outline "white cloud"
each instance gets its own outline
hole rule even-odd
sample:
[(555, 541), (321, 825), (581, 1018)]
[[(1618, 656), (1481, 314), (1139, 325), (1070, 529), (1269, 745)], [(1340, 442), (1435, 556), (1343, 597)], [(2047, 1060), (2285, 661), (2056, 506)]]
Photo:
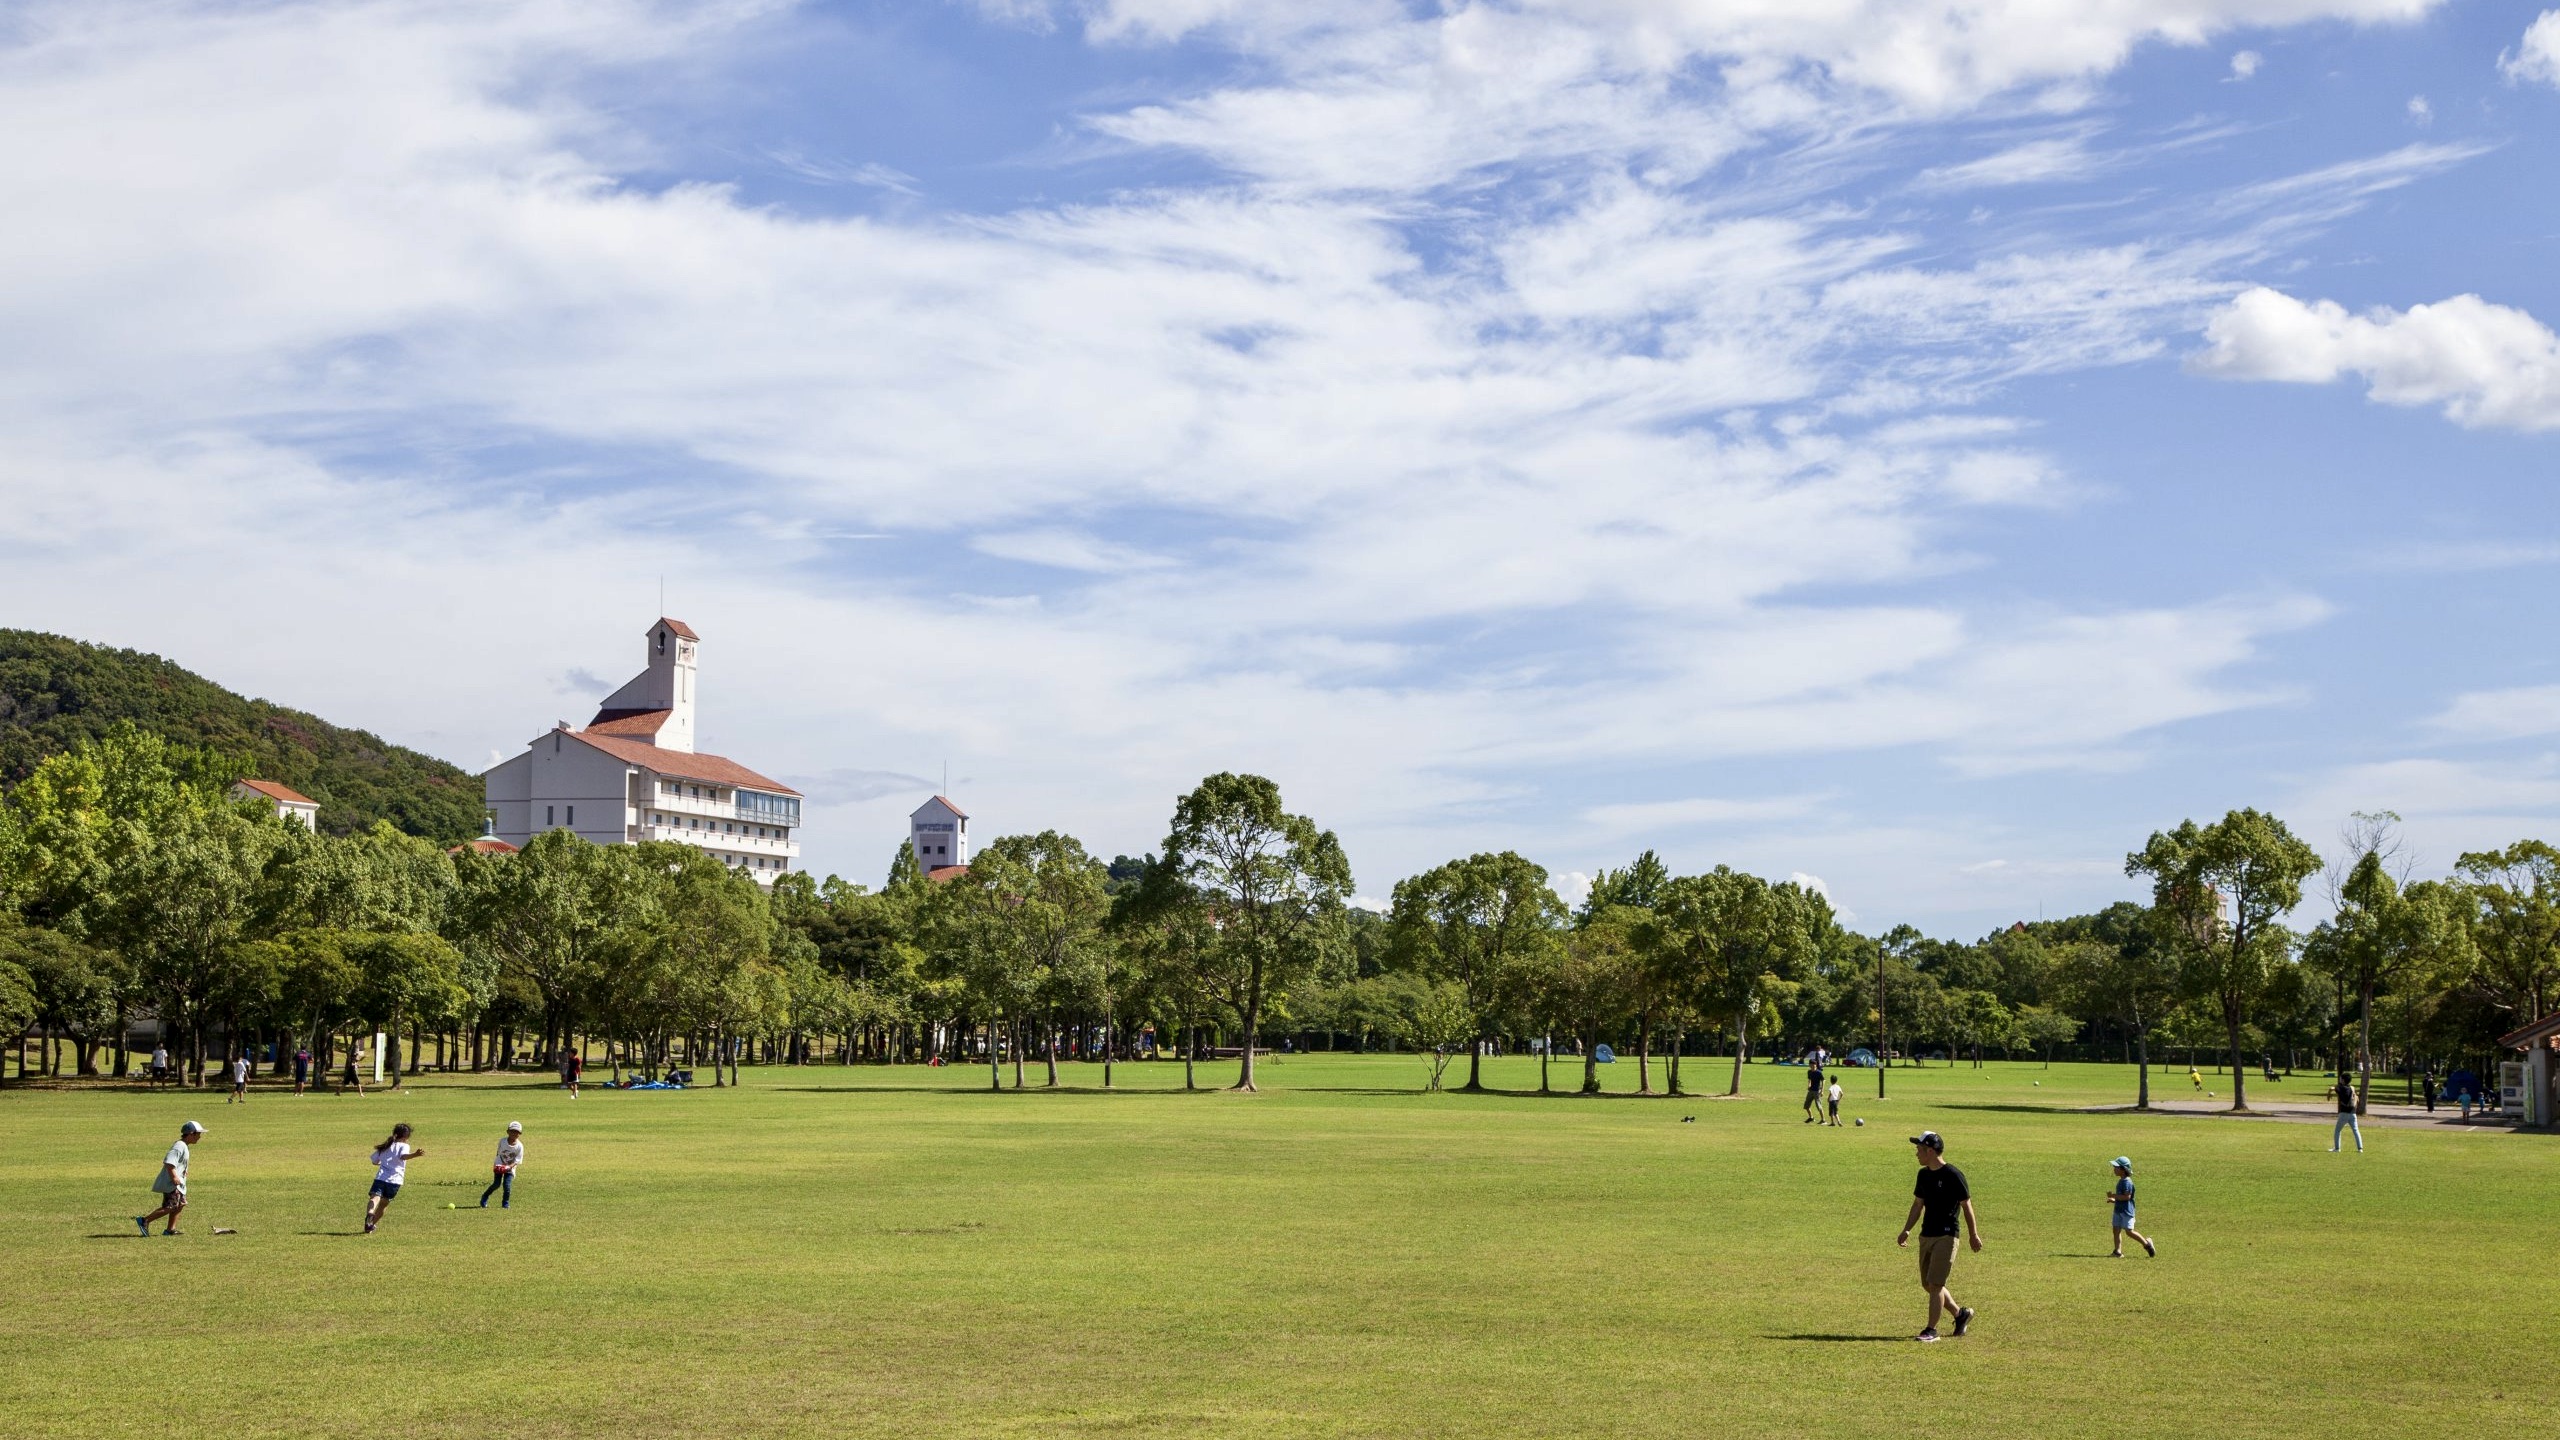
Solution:
[(2393, 405), (2438, 405), (2458, 424), (2533, 430), (2560, 428), (2560, 337), (2526, 312), (2465, 295), (2399, 312), (2383, 307), (2358, 316), (2332, 301), (2303, 302), (2262, 286), (2242, 293), (2214, 315), (2204, 331), (2209, 346), (2191, 362), (2200, 372), (2235, 379), (2325, 383), (2353, 373), (2365, 379), (2372, 399)]
[(2510, 83), (2533, 82), (2560, 87), (2560, 10), (2544, 11), (2529, 24), (2516, 48), (2500, 55), (2500, 70)]
[(2467, 740), (2503, 740), (2560, 733), (2560, 684), (2463, 693), (2426, 723), (2452, 737)]
[(1812, 811), (1825, 797), (1819, 794), (1744, 800), (1708, 797), (1605, 805), (1586, 809), (1582, 815), (1587, 824), (1627, 837), (1621, 847), (1633, 851), (1647, 848), (1650, 833), (1706, 825), (1798, 817)]
[[(31, 6), (0, 58), (0, 128), (45, 140), (0, 151), (0, 194), (44, 223), (0, 226), (0, 534), (13, 621), (162, 650), (231, 682), (460, 757), (503, 753), (546, 726), (563, 666), (620, 674), (657, 591), (707, 635), (705, 743), (812, 784), (815, 860), (868, 880), (887, 862), (910, 781), (963, 764), (990, 832), (1063, 823), (1107, 849), (1153, 844), (1174, 796), (1211, 769), (1262, 769), (1349, 838), (1368, 884), (1472, 847), (1538, 764), (1644, 771), (1663, 762), (1907, 749), (1969, 773), (2121, 764), (2159, 728), (2280, 695), (2249, 675), (2266, 638), (2320, 617), (2303, 597), (2086, 605), (1883, 593), (1975, 562), (1949, 532), (1978, 505), (2055, 501), (2069, 477), (1977, 405), (2007, 379), (2141, 359), (2228, 287), (2201, 249), (2041, 238), (1980, 257), (1945, 251), (1831, 190), (1871, 130), (2105, 72), (2132, 47), (2317, 16), (2406, 19), (2424, 0), (2185, 0), (2018, 7), (1753, 0), (1738, 6), (1125, 3), (1078, 8), (1100, 41), (1134, 45), (1214, 31), (1265, 63), (1166, 100), (1093, 115), (1078, 135), (1213, 157), (1226, 175), (968, 215), (897, 203), (879, 217), (800, 212), (706, 183), (641, 183), (660, 153), (612, 90), (653, 65), (707, 63), (775, 6), (479, 0), (461, 7), (101, 4)], [(1545, 806), (1516, 843), (1582, 845), (1594, 831), (1810, 820), (1820, 797)], [(2446, 147), (2321, 176), (2249, 203), (2325, 214), (2449, 161)], [(776, 148), (747, 163), (903, 195), (933, 187), (880, 165)], [(2081, 159), (2013, 152), (1970, 183), (2061, 174)], [(1761, 173), (1702, 187), (1711, 166), (1749, 151)], [(404, 657), (450, 654), (471, 648), (423, 688)], [(242, 556), (307, 556), (281, 586)], [(985, 0), (1025, 25), (1057, 12)]]
[(2410, 120), (2422, 128), (2431, 124), (2434, 117), (2431, 103), (2422, 95), (2413, 96), (2406, 102), (2405, 111)]
[(2230, 80), (2245, 81), (2254, 77), (2262, 67), (2263, 59), (2259, 52), (2252, 50), (2240, 50), (2230, 57)]
[(2103, 159), (2089, 151), (2079, 137), (2032, 140), (1968, 162), (1923, 170), (1913, 183), (1919, 189), (1947, 191), (2076, 180), (2088, 177), (2103, 167)]

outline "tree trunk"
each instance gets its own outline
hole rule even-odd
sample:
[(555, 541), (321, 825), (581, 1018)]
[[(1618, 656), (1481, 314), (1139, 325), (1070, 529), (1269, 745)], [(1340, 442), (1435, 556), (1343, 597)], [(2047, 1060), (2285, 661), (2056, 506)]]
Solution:
[(2241, 1060), (2241, 1017), (2240, 1006), (2236, 1001), (2226, 1000), (2224, 1004), (2232, 1081), (2234, 1093), (2231, 1111), (2245, 1113), (2245, 1076)]
[(2360, 1115), (2366, 1113), (2369, 1099), (2371, 1064), (2371, 1028), (2373, 984), (2368, 977), (2359, 985), (2359, 1027), (2358, 1044), (2359, 1058), (2356, 1108)]
[(1243, 1024), (1239, 1078), (1233, 1089), (1248, 1092), (1257, 1091), (1254, 1075), (1254, 1053), (1258, 1031), (1264, 979), (1263, 962), (1258, 953), (1250, 966), (1247, 1003), (1242, 1016)]
[(1552, 1030), (1542, 1036), (1541, 1045), (1540, 1084), (1539, 1091), (1543, 1095), (1552, 1093), (1549, 1081), (1549, 1070), (1552, 1054)]
[(1742, 1070), (1747, 1055), (1749, 1011), (1745, 1008), (1738, 1010), (1736, 1020), (1736, 1044), (1729, 1095), (1739, 1096), (1741, 1092)]
[(1638, 1095), (1651, 1095), (1649, 1067), (1650, 1057), (1650, 1016), (1639, 1016), (1639, 1082)]
[(1182, 1026), (1183, 1037), (1182, 1046), (1184, 1069), (1184, 1090), (1189, 1091), (1196, 1089), (1194, 1070), (1196, 1055), (1196, 1039), (1195, 1028), (1187, 1019)]
[(1106, 1089), (1111, 1088), (1113, 1083), (1113, 1071), (1114, 1051), (1112, 1022), (1108, 1018), (1103, 1022), (1102, 1033), (1103, 1084)]
[(990, 1067), (990, 1083), (991, 1091), (1001, 1092), (1001, 1064), (997, 1022), (991, 1018), (986, 1025), (987, 1054)]
[(1057, 1088), (1057, 1028), (1054, 1015), (1044, 1019), (1044, 1035), (1047, 1088)]
[(2134, 1045), (2138, 1069), (2138, 1090), (2137, 1109), (2147, 1111), (2150, 1107), (2147, 1066), (2147, 1031), (2137, 1028), (2134, 1033)]
[(1485, 1046), (1485, 1036), (1480, 1031), (1471, 1038), (1469, 1078), (1463, 1090), (1469, 1092), (1479, 1092), (1483, 1089), (1480, 1072), (1480, 1063)]

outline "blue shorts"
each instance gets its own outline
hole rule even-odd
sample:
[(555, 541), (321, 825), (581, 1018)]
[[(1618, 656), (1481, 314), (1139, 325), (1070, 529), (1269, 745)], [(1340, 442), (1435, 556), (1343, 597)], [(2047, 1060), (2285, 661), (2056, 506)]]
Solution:
[(2121, 1205), (2114, 1208), (2113, 1215), (2113, 1228), (2128, 1230), (2135, 1227), (2135, 1207)]
[(376, 1179), (372, 1184), (369, 1193), (373, 1196), (379, 1196), (387, 1201), (395, 1198), (402, 1188), (400, 1184)]

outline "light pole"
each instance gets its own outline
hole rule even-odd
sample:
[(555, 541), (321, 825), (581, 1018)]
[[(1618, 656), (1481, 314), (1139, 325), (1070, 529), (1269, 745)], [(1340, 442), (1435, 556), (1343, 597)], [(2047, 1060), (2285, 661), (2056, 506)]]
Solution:
[(1876, 1056), (1878, 1073), (1877, 1098), (1881, 1100), (1886, 1094), (1886, 1080), (1885, 1071), (1888, 1066), (1885, 969), (1887, 954), (1879, 945), (1878, 955), (1878, 1043)]

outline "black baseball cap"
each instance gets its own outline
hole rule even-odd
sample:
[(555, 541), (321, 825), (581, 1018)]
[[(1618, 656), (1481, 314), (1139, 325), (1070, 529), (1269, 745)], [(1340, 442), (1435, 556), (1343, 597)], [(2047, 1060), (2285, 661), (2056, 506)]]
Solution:
[(1932, 1129), (1910, 1138), (1910, 1143), (1927, 1146), (1943, 1154), (1946, 1147), (1942, 1137)]

